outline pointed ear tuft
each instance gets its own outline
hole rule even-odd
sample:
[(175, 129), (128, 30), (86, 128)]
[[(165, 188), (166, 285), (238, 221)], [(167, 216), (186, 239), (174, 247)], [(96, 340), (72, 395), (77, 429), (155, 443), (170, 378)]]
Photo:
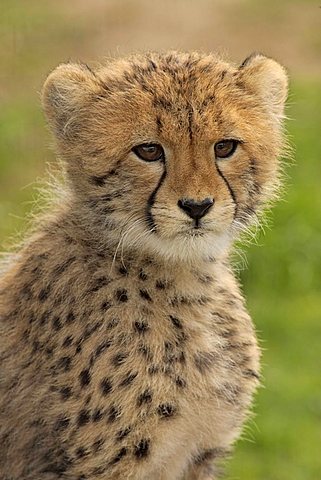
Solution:
[(78, 64), (62, 64), (50, 73), (44, 84), (42, 91), (42, 102), (45, 114), (54, 133), (59, 139), (65, 139), (73, 135), (72, 129), (72, 125), (77, 119), (91, 94), (99, 92), (101, 88), (98, 80), (95, 75), (86, 65)]
[(284, 112), (284, 107), (288, 91), (288, 78), (285, 70), (278, 62), (259, 53), (254, 53), (247, 58), (246, 58), (239, 68), (238, 76), (246, 88), (247, 88), (261, 99), (272, 114), (274, 114), (277, 118), (282, 119)]

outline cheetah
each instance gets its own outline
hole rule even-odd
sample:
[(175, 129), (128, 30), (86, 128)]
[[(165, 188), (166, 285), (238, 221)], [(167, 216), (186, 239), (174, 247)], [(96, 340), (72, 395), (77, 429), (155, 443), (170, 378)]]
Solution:
[(0, 355), (0, 476), (2, 480), (212, 480), (217, 478), (221, 463), (230, 452), (249, 413), (252, 397), (259, 383), (259, 349), (254, 329), (231, 265), (232, 244), (255, 221), (276, 192), (280, 181), (280, 156), (284, 147), (283, 121), (288, 79), (283, 66), (261, 54), (253, 54), (237, 67), (212, 54), (167, 52), (140, 54), (108, 61), (93, 69), (84, 64), (62, 64), (49, 74), (42, 91), (43, 107), (63, 166), (64, 178), (62, 193), (2, 271), (0, 295), (1, 336)]

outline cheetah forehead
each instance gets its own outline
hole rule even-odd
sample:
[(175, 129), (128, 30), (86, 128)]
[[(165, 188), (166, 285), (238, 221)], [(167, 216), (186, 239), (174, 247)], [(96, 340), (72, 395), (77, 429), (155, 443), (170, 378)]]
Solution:
[(258, 131), (261, 124), (277, 123), (282, 116), (287, 88), (287, 83), (285, 71), (277, 62), (261, 55), (251, 56), (238, 68), (229, 64), (212, 54), (170, 52), (168, 53), (149, 53), (113, 60), (102, 66), (92, 69), (83, 64), (62, 64), (50, 74), (43, 88), (43, 105), (50, 125), (59, 141), (63, 141), (63, 147), (73, 144), (86, 143), (95, 137), (95, 131), (104, 130), (104, 137), (114, 137), (115, 143), (132, 143), (129, 132), (136, 134), (137, 139), (147, 140), (157, 135), (157, 127), (162, 124), (164, 135), (171, 136), (171, 132), (197, 137), (208, 132), (209, 138), (216, 134), (239, 137), (248, 135), (252, 135), (252, 127), (255, 122)]

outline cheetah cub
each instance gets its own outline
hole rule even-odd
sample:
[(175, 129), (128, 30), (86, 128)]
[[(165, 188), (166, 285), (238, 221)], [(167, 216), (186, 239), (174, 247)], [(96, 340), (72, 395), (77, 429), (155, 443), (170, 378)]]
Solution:
[(49, 75), (42, 92), (43, 107), (65, 167), (64, 193), (6, 268), (1, 277), (0, 472), (1, 480), (211, 480), (217, 478), (217, 467), (239, 435), (259, 379), (259, 351), (250, 317), (229, 264), (229, 254), (233, 241), (248, 227), (275, 192), (279, 176), (278, 158), (283, 144), (282, 121), (288, 81), (282, 66), (260, 54), (251, 55), (238, 69), (212, 55), (172, 52), (164, 54), (147, 54), (116, 60), (93, 70), (82, 64), (62, 64)]

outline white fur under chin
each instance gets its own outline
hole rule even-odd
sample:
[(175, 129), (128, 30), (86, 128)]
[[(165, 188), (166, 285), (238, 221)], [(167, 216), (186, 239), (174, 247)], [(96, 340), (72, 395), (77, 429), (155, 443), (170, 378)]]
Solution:
[(155, 232), (139, 232), (132, 229), (125, 234), (122, 240), (120, 247), (122, 251), (131, 248), (137, 249), (141, 252), (144, 251), (153, 256), (161, 257), (167, 261), (179, 261), (187, 263), (197, 263), (211, 259), (217, 259), (225, 255), (230, 248), (233, 240), (231, 233), (227, 231), (219, 234), (204, 233), (204, 235), (193, 236), (189, 235), (184, 236), (180, 235), (171, 239), (161, 236)]

